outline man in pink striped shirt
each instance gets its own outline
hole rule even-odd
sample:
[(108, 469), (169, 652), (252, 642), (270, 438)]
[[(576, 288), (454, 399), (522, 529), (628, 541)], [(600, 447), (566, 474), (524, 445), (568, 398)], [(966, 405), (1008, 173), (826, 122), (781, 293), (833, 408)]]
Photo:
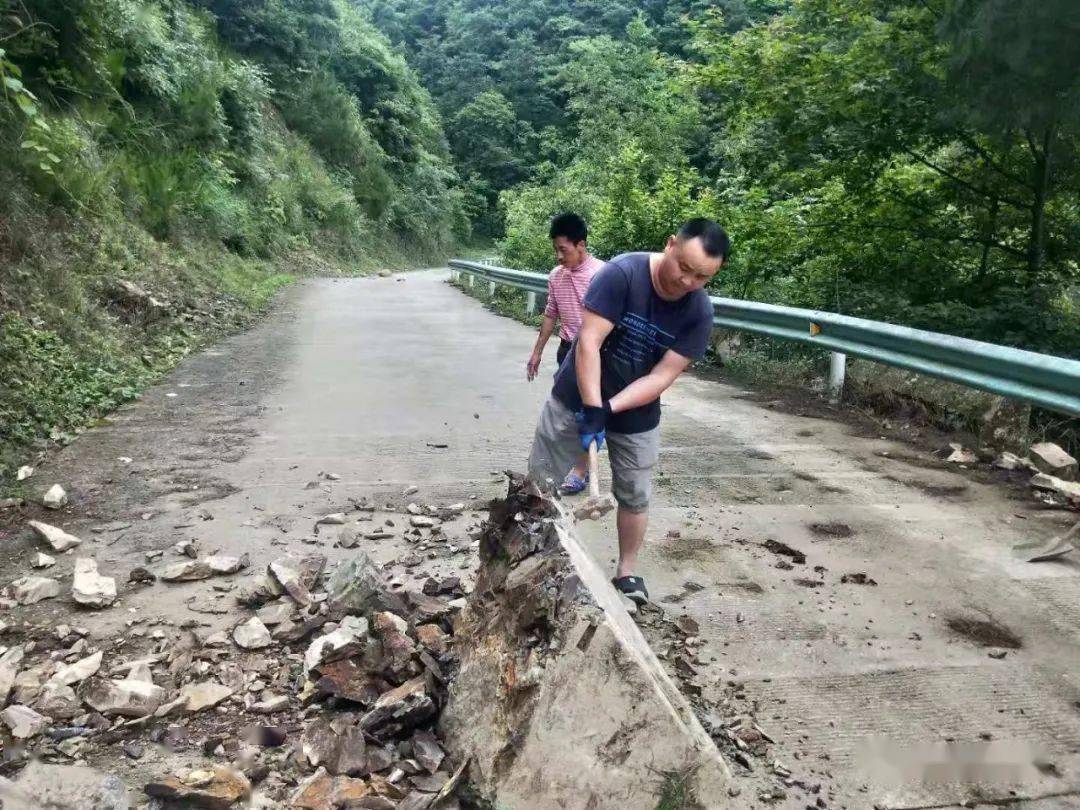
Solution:
[[(549, 275), (547, 303), (539, 335), (527, 365), (527, 378), (530, 382), (537, 376), (544, 348), (554, 332), (558, 321), (560, 342), (556, 357), (560, 366), (571, 348), (582, 323), (583, 313), (582, 302), (595, 273), (603, 267), (603, 262), (591, 255), (587, 247), (587, 225), (581, 217), (572, 213), (563, 213), (552, 219), (549, 234), (559, 263)], [(584, 455), (568, 474), (561, 489), (565, 493), (570, 494), (582, 491), (587, 483)]]

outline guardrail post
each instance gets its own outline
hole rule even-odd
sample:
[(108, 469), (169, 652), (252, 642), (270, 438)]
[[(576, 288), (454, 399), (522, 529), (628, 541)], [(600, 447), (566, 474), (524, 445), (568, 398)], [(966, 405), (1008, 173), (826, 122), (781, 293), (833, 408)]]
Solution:
[(846, 354), (838, 352), (830, 352), (830, 359), (829, 390), (829, 398), (830, 404), (837, 405), (841, 400), (845, 381), (846, 371)]
[(537, 296), (535, 292), (529, 291), (527, 294), (527, 299), (526, 306), (527, 314), (532, 315), (536, 313)]
[(494, 297), (496, 290), (496, 286), (495, 282), (489, 282), (489, 297)]

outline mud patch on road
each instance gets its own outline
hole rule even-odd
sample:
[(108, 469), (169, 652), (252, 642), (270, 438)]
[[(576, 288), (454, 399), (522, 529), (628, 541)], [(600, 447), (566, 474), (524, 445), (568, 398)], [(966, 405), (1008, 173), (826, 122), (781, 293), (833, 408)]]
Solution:
[(717, 551), (717, 546), (708, 539), (700, 537), (684, 537), (672, 538), (668, 537), (656, 548), (665, 558), (677, 562), (684, 562), (694, 560), (709, 560), (715, 558)]
[(1020, 649), (1024, 646), (1022, 639), (1008, 628), (991, 617), (983, 618), (953, 614), (945, 618), (946, 625), (953, 632), (983, 647), (992, 647), (1006, 649)]
[(811, 532), (819, 537), (829, 539), (840, 539), (852, 537), (855, 533), (853, 529), (847, 524), (838, 522), (830, 522), (826, 523), (811, 523), (808, 527)]
[(940, 485), (918, 480), (906, 480), (890, 475), (884, 475), (883, 478), (910, 488), (916, 489), (934, 497), (943, 498), (957, 498), (967, 493), (969, 489), (968, 484)]
[(806, 563), (806, 556), (803, 552), (799, 551), (784, 543), (771, 539), (761, 543), (762, 547), (774, 554), (780, 556), (785, 556), (791, 558), (793, 563), (801, 565)]

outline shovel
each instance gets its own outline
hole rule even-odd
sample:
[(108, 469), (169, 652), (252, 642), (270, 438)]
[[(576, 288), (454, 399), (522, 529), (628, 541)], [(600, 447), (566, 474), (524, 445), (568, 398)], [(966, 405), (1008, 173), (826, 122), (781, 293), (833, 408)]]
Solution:
[(597, 445), (593, 441), (589, 446), (588, 452), (589, 460), (589, 498), (580, 506), (574, 510), (574, 516), (579, 520), (589, 519), (594, 520), (598, 519), (615, 508), (615, 502), (611, 495), (600, 496), (599, 485), (599, 469)]
[(1076, 537), (1080, 529), (1080, 520), (1064, 534), (1051, 540), (1032, 556), (1028, 557), (1027, 562), (1039, 562), (1057, 559), (1076, 549), (1080, 537)]

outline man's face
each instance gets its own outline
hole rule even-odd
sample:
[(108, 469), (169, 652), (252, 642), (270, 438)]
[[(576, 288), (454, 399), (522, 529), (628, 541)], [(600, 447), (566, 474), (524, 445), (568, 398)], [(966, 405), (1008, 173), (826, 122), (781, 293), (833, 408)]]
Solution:
[(702, 288), (716, 275), (723, 263), (723, 258), (710, 256), (705, 252), (700, 238), (683, 239), (672, 235), (665, 248), (658, 272), (658, 284), (661, 297), (671, 300), (675, 300)]
[(586, 243), (583, 241), (575, 243), (568, 238), (563, 236), (557, 236), (552, 240), (558, 263), (565, 267), (575, 267), (581, 264), (585, 257), (586, 253)]

